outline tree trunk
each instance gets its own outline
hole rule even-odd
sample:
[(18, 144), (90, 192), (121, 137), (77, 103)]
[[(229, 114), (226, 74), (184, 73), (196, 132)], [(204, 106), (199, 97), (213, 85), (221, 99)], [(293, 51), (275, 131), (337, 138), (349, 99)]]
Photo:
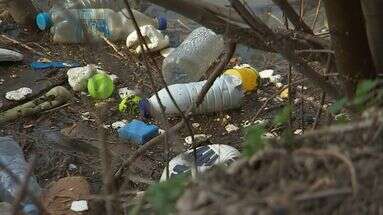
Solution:
[(382, 20), (383, 14), (383, 0), (361, 0), (362, 4), (363, 11), (365, 19), (368, 39), (372, 55), (376, 69), (377, 73), (383, 74), (383, 18)]
[(337, 69), (343, 79), (344, 85), (346, 92), (346, 96), (350, 98), (354, 95), (356, 84), (363, 79), (374, 78), (376, 75), (368, 43), (365, 25), (360, 0), (325, 0), (325, 6), (332, 39), (332, 44), (335, 51), (336, 63)]

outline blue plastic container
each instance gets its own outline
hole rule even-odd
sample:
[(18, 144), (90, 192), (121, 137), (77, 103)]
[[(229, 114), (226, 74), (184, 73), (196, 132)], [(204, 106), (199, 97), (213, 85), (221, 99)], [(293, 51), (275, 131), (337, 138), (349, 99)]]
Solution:
[(150, 140), (157, 135), (158, 135), (158, 131), (159, 129), (157, 126), (144, 123), (144, 122), (137, 120), (132, 120), (132, 121), (128, 123), (124, 126), (119, 129), (118, 130), (119, 136), (120, 138), (129, 140), (138, 144), (144, 144)]

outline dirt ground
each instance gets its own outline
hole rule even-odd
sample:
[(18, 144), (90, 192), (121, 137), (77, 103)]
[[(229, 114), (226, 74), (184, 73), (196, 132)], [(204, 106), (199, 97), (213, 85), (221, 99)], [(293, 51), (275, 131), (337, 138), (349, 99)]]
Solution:
[[(379, 182), (383, 174), (381, 170), (382, 154), (380, 150), (363, 150), (365, 146), (345, 146), (341, 144), (342, 152), (352, 159), (357, 175), (359, 193), (353, 197), (353, 185), (349, 169), (345, 162), (333, 155), (315, 155), (303, 152), (301, 154), (283, 149), (272, 151), (239, 168), (235, 173), (230, 173), (226, 170), (218, 169), (210, 172), (190, 187), (180, 201), (178, 209), (181, 214), (286, 214), (290, 212), (297, 214), (383, 214), (381, 193), (383, 188)], [(118, 95), (114, 94), (107, 102), (108, 111), (101, 114), (94, 110), (95, 103), (88, 95), (72, 92), (75, 98), (66, 106), (34, 116), (18, 119), (0, 127), (0, 135), (11, 135), (21, 144), (27, 158), (36, 153), (38, 159), (35, 171), (39, 184), (43, 187), (66, 176), (84, 176), (90, 182), (92, 193), (98, 193), (102, 185), (102, 176), (99, 153), (99, 143), (104, 134), (113, 156), (114, 170), (125, 159), (138, 149), (138, 145), (119, 139), (116, 131), (112, 129), (104, 129), (97, 121), (100, 117), (102, 124), (107, 125), (119, 120), (137, 119), (141, 116), (117, 112)], [(0, 69), (0, 111), (8, 109), (17, 105), (4, 99), (5, 92), (23, 87), (31, 87), (34, 93), (29, 99), (35, 98), (55, 86), (61, 85), (71, 89), (66, 80), (66, 69), (52, 69), (37, 71), (32, 70), (29, 64), (33, 61), (43, 58), (54, 60), (65, 60), (78, 62), (83, 65), (96, 63), (106, 71), (119, 77), (116, 87), (141, 88), (146, 96), (150, 96), (152, 91), (162, 89), (160, 84), (153, 89), (146, 76), (144, 68), (135, 58), (123, 59), (117, 55), (111, 47), (105, 44), (80, 44), (74, 45), (52, 44), (49, 33), (28, 31), (16, 28), (10, 22), (0, 28), (0, 33), (6, 33), (41, 53), (40, 55), (0, 37), (0, 47), (19, 51), (25, 55), (24, 62), (1, 64)], [(259, 119), (271, 119), (288, 101), (274, 98), (256, 120), (255, 115), (266, 99), (279, 91), (273, 84), (264, 82), (258, 92), (247, 95), (244, 99), (243, 106), (238, 110), (207, 115), (194, 116), (191, 123), (198, 123), (193, 132), (212, 135), (211, 143), (233, 145), (241, 151), (245, 134), (245, 124), (252, 124)], [(163, 147), (158, 145), (137, 160), (134, 165), (134, 171), (139, 177), (153, 182), (158, 181), (164, 167)], [(303, 84), (308, 87), (304, 92), (305, 98), (304, 113), (300, 114), (296, 108), (293, 129), (298, 129), (301, 121), (305, 123), (305, 128), (310, 129), (315, 119), (315, 113), (319, 104), (320, 92), (312, 88), (307, 82)], [(254, 65), (258, 70), (274, 69), (283, 76), (283, 83), (287, 83), (288, 64), (284, 62), (273, 63), (269, 56), (265, 56), (266, 61), (259, 65)], [(171, 136), (170, 140), (172, 157), (184, 149), (184, 138), (188, 135), (185, 129)], [(123, 187), (128, 190), (145, 190), (147, 184), (132, 180)], [(234, 124), (241, 129), (230, 134), (225, 130), (226, 124)], [(327, 189), (330, 193), (321, 194), (326, 197), (310, 196), (310, 194)], [(269, 127), (269, 132), (277, 136), (281, 128)], [(123, 42), (116, 44), (124, 53), (128, 52)], [(169, 117), (169, 121), (172, 126), (181, 119)], [(164, 129), (158, 120), (154, 119), (150, 121)], [(326, 114), (320, 123), (327, 124)], [(81, 117), (89, 111), (87, 119)], [(193, 204), (189, 199), (198, 199)], [(300, 76), (293, 76), (297, 81)]]

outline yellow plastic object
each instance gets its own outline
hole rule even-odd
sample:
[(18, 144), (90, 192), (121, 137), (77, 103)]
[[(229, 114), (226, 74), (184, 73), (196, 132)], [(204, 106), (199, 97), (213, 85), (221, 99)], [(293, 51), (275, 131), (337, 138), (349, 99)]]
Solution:
[(246, 92), (254, 91), (258, 89), (261, 83), (261, 80), (259, 74), (254, 68), (250, 67), (243, 67), (241, 68), (240, 67), (231, 69), (225, 71), (224, 74), (229, 75), (231, 75), (240, 78), (242, 81), (242, 89)]

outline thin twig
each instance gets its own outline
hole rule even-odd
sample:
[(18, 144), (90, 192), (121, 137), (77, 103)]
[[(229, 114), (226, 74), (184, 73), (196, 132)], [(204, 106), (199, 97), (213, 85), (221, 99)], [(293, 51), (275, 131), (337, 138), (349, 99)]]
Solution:
[[(262, 112), (264, 108), (268, 105), (269, 102), (279, 95), (285, 90), (289, 87), (289, 85), (285, 85), (287, 86), (282, 87), (279, 91), (274, 94), (267, 99), (258, 110), (254, 116), (253, 118), (252, 116), (252, 121), (256, 120)], [(302, 79), (291, 83), (290, 86), (293, 86), (297, 84), (301, 83), (306, 79)]]
[(306, 154), (318, 156), (330, 156), (335, 158), (343, 162), (347, 166), (350, 173), (351, 179), (352, 189), (355, 196), (357, 194), (359, 189), (359, 185), (357, 180), (355, 168), (353, 165), (351, 160), (349, 159), (344, 155), (337, 151), (333, 150), (316, 150), (308, 148), (302, 148), (297, 150), (293, 153), (300, 154)]
[(5, 39), (11, 41), (13, 43), (17, 44), (26, 49), (38, 55), (42, 56), (45, 54), (43, 54), (40, 52), (39, 52), (27, 45), (18, 41), (3, 34), (0, 35), (0, 36)]
[(352, 193), (352, 189), (347, 187), (345, 188), (335, 189), (331, 189), (320, 191), (313, 193), (305, 193), (298, 196), (294, 198), (296, 202), (297, 201), (299, 202), (304, 201), (313, 200), (318, 199), (325, 198), (333, 196), (344, 195), (350, 194)]
[(264, 43), (276, 50), (285, 58), (292, 63), (296, 70), (305, 76), (309, 78), (311, 82), (322, 89), (330, 96), (334, 98), (338, 98), (339, 94), (338, 90), (331, 84), (329, 83), (301, 58), (294, 53), (294, 49), (293, 44), (285, 43), (285, 41), (280, 38), (264, 23), (263, 23), (259, 17), (255, 15), (238, 0), (230, 0), (232, 6), (241, 16), (246, 23), (259, 35), (261, 35), (261, 39), (265, 42)]
[(297, 50), (294, 52), (298, 54), (303, 53), (329, 53), (334, 55), (336, 53), (332, 50), (324, 49), (300, 49), (302, 50)]
[(123, 54), (122, 52), (118, 50), (117, 46), (107, 39), (106, 37), (102, 36), (102, 39), (112, 48), (113, 48), (114, 51), (119, 55), (124, 58), (125, 58), (124, 52)]
[(317, 5), (315, 17), (313, 21), (311, 29), (312, 28), (314, 32), (315, 30), (315, 29), (318, 17), (320, 10), (321, 4), (321, 0), (318, 0), (318, 4)]

